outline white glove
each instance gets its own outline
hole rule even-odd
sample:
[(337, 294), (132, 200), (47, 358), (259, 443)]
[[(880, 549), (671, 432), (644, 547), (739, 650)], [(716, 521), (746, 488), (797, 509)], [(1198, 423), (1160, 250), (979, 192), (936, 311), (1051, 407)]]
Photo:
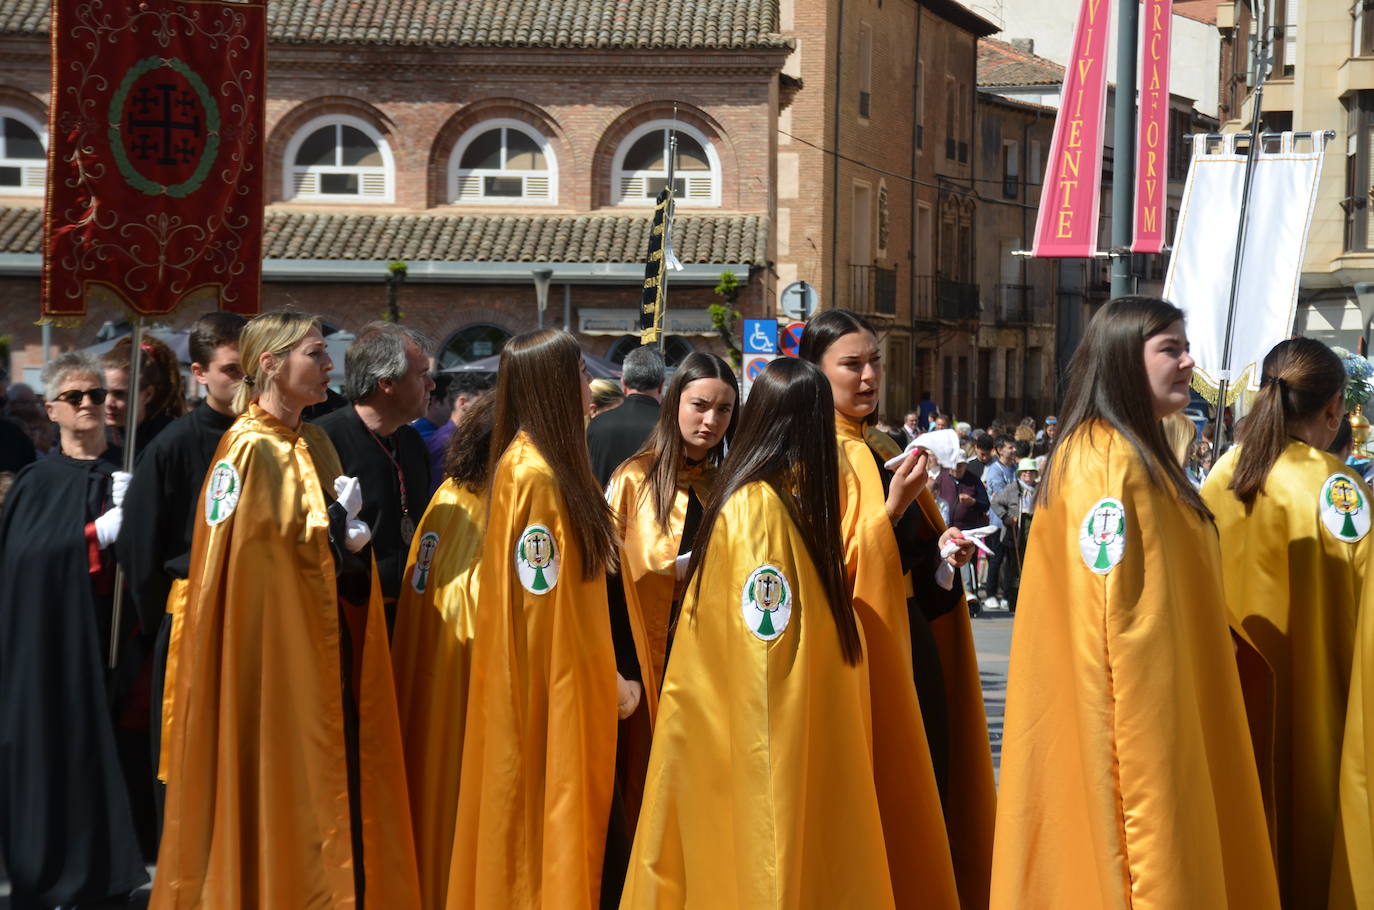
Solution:
[(122, 507), (116, 506), (96, 518), (94, 522), (98, 545), (99, 549), (105, 549), (115, 542), (118, 536), (122, 522)]
[(372, 535), (371, 529), (363, 520), (352, 518), (347, 521), (345, 547), (351, 553), (358, 553), (370, 542)]
[(627, 681), (617, 673), (618, 707), (618, 718), (624, 720), (634, 713), (639, 703), (643, 689), (642, 684), (636, 681)]
[[(361, 485), (356, 477), (340, 476), (335, 479), (334, 486), (336, 497), (345, 510), (346, 516), (350, 523), (358, 517), (362, 504)], [(350, 538), (353, 532), (350, 527)]]
[(111, 475), (112, 484), (111, 489), (111, 498), (113, 506), (117, 507), (121, 507), (126, 492), (132, 477), (130, 473), (122, 471), (114, 471)]

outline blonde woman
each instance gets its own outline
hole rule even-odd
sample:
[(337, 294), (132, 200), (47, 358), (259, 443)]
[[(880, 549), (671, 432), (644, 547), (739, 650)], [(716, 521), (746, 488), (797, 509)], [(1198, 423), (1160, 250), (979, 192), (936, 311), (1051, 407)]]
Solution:
[(290, 311), (259, 315), (246, 326), (239, 341), (244, 378), (233, 405), (239, 416), (220, 442), (201, 493), (191, 556), (186, 613), (173, 629), (169, 761), (165, 822), (151, 907), (362, 906), (367, 892), (384, 906), (417, 906), (416, 872), (385, 623), (365, 525), (355, 519), (362, 500), (355, 478), (342, 477), (337, 454), (322, 430), (301, 422), (302, 409), (323, 400), (331, 364), (317, 319)]

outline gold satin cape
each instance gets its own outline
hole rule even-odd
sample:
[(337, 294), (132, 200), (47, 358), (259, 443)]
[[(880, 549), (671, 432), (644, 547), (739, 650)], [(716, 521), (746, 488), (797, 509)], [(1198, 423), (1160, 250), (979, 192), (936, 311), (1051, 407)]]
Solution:
[[(1347, 543), (1322, 525), (1320, 496), (1327, 478), (1344, 473), (1370, 503), (1370, 493), (1363, 481), (1337, 458), (1294, 439), (1276, 461), (1253, 505), (1247, 508), (1230, 489), (1240, 449), (1234, 447), (1218, 461), (1203, 487), (1203, 496), (1215, 516), (1220, 538), (1229, 620), (1260, 653), (1268, 673), (1251, 673), (1243, 662), (1241, 675), (1285, 908), (1355, 907), (1352, 874), (1362, 880), (1358, 888), (1374, 907), (1374, 849), (1353, 853), (1333, 858), (1342, 814), (1338, 796), (1357, 620), (1374, 601), (1374, 536)], [(1369, 830), (1370, 808), (1366, 798), (1354, 822), (1356, 830)]]
[(616, 515), (623, 537), (620, 553), (620, 567), (629, 619), (644, 685), (644, 697), (651, 725), (656, 715), (663, 678), (669, 621), (677, 584), (675, 564), (682, 542), (690, 489), (705, 506), (716, 469), (708, 463), (679, 469), (677, 492), (669, 516), (666, 535), (655, 519), (652, 496), (646, 477), (653, 464), (653, 455), (645, 453), (628, 460), (613, 475), (607, 489), (607, 498)]
[[(958, 606), (929, 623), (939, 657), (947, 708), (948, 775), (944, 803), (944, 817), (962, 910), (987, 907), (996, 806), (996, 787), (981, 679), (968, 609)], [(915, 500), (925, 524), (924, 537), (935, 541), (947, 528), (931, 491), (923, 486)], [(884, 463), (902, 452), (892, 437), (869, 426), (863, 438)], [(886, 509), (881, 480), (874, 464), (874, 471), (855, 470), (870, 499), (876, 494), (881, 503), (867, 507)], [(850, 440), (852, 457), (858, 458), (860, 452), (851, 445), (858, 427), (837, 413), (837, 432)], [(912, 579), (904, 578), (904, 590), (911, 591)]]
[[(1135, 910), (1262, 910), (1279, 906), (1260, 793), (1224, 607), (1216, 531), (1172, 492), (1153, 486), (1140, 459), (1120, 432), (1099, 422), (1084, 425), (1060, 442), (1054, 457), (1052, 497), (1038, 504), (1025, 562), (1011, 651), (991, 892), (992, 908), (1131, 908)], [(1119, 561), (1098, 575), (1086, 560), (1101, 561), (1092, 538), (1082, 536), (1089, 513), (1105, 498), (1118, 499), (1126, 512)]]
[(414, 536), (402, 582), (391, 649), (410, 796), (410, 807), (420, 879), (421, 908), (432, 910), (446, 906), (454, 837), (467, 708), (471, 653), (478, 597), (477, 564), (482, 549), (486, 496), (448, 478), (437, 488)]
[[(326, 511), (341, 464), (325, 433), (306, 423), (295, 433), (253, 403), (225, 434), (212, 462), (237, 471), (238, 501), (226, 519), (208, 525), (207, 494), (217, 468), (211, 470), (196, 507), (202, 518), (195, 529), (175, 682), (164, 827), (151, 908), (356, 907), (340, 643), (340, 616)], [(368, 906), (415, 906), (418, 900), (405, 780), (383, 609), (374, 570), (369, 604), (347, 607), (353, 648), (353, 686), (359, 717), (360, 794)]]
[(855, 611), (864, 629), (867, 646), (865, 658), (870, 679), (873, 735), (873, 775), (883, 824), (884, 840), (896, 904), (900, 907), (960, 907), (948, 835), (913, 675), (911, 632), (900, 555), (886, 508), (881, 477), (860, 425), (836, 412), (835, 419), (840, 456), (842, 525), (846, 569)]
[[(668, 908), (861, 908), (875, 910), (895, 907), (872, 773), (867, 657), (855, 667), (845, 664), (824, 589), (804, 544), (775, 491), (759, 481), (734, 493), (719, 514), (708, 551), (698, 569), (701, 585), (688, 580), (659, 708), (646, 791), (621, 902), (622, 910), (664, 910)], [(761, 638), (745, 620), (743, 599), (752, 572), (767, 565), (779, 570), (790, 586), (791, 614), (772, 640)]]
[[(597, 906), (614, 779), (617, 726), (616, 670), (603, 572), (584, 579), (582, 551), (550, 467), (528, 436), (521, 431), (504, 452), (491, 479), (488, 526), (477, 571), (479, 588), (453, 858), (449, 879), (449, 908), (589, 908)], [(535, 526), (545, 529), (559, 561), (554, 578), (546, 566), (531, 591), (522, 579), (521, 544)]]

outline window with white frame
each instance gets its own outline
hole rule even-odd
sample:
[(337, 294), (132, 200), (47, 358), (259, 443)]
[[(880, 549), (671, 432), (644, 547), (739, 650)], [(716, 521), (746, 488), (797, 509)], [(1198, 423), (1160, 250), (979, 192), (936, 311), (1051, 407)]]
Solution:
[(704, 135), (690, 126), (660, 121), (640, 127), (628, 136), (617, 151), (614, 161), (613, 178), (617, 202), (621, 204), (651, 204), (667, 183), (670, 133), (676, 133), (677, 152), (674, 170), (674, 198), (678, 204), (716, 206), (720, 204), (720, 164), (714, 148)]
[(449, 199), (455, 202), (478, 202), (498, 204), (527, 203), (554, 203), (557, 198), (557, 176), (554, 155), (547, 140), (528, 127), (516, 121), (487, 121), (465, 133), (455, 146), (449, 169)]
[(0, 194), (13, 195), (40, 195), (44, 191), (46, 168), (46, 131), (38, 121), (16, 110), (0, 107)]
[(313, 120), (297, 132), (288, 145), (285, 157), (285, 198), (297, 200), (391, 202), (394, 197), (394, 162), (388, 143), (372, 125), (356, 117), (337, 115)]

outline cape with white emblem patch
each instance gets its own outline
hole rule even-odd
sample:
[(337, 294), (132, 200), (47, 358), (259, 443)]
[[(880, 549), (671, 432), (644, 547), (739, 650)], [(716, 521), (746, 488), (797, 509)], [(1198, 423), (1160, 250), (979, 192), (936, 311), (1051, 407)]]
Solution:
[(1083, 519), (1079, 535), (1080, 551), (1085, 564), (1094, 573), (1104, 575), (1109, 573), (1124, 557), (1126, 542), (1126, 511), (1120, 500), (1106, 496), (1093, 505)]
[(220, 461), (212, 469), (205, 493), (205, 514), (207, 525), (214, 526), (226, 520), (233, 514), (241, 495), (242, 481), (239, 473), (233, 465), (226, 461)]
[(787, 627), (792, 610), (792, 593), (790, 584), (780, 569), (771, 565), (762, 565), (751, 572), (744, 585), (741, 597), (742, 618), (745, 624), (754, 635), (763, 641), (771, 641), (779, 637)]
[(544, 594), (552, 590), (557, 583), (561, 560), (553, 536), (546, 526), (539, 525), (529, 525), (518, 539), (515, 555), (515, 564), (520, 583), (531, 593)]
[(422, 593), (428, 588), (432, 566), (440, 539), (439, 535), (430, 530), (421, 536), (418, 546), (416, 564), (412, 574), (411, 583), (413, 589), (418, 593)]
[(1358, 542), (1369, 532), (1371, 525), (1370, 505), (1367, 497), (1357, 482), (1344, 473), (1337, 472), (1329, 476), (1323, 484), (1319, 500), (1319, 511), (1322, 524), (1328, 532), (1338, 539), (1350, 543)]

